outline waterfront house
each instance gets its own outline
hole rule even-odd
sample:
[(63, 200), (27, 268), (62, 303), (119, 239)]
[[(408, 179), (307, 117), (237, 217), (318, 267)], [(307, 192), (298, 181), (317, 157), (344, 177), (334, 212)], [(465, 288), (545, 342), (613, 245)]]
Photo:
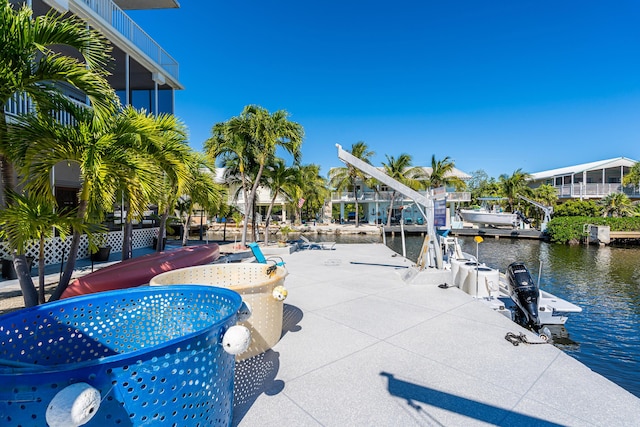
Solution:
[[(245, 210), (245, 201), (240, 182), (238, 177), (230, 176), (226, 167), (218, 167), (215, 171), (215, 182), (228, 186), (228, 197), (227, 204), (235, 208), (240, 212), (244, 214)], [(256, 193), (256, 200), (255, 200), (258, 222), (262, 222), (266, 219), (265, 216), (272, 199), (272, 193), (270, 189), (263, 186), (259, 186)], [(276, 223), (282, 222), (286, 222), (288, 217), (286, 207), (290, 200), (283, 192), (279, 192), (275, 199), (272, 216)]]
[(623, 186), (621, 181), (637, 161), (624, 157), (615, 158), (559, 168), (530, 174), (532, 178), (529, 187), (536, 188), (545, 184), (553, 186), (557, 191), (560, 200), (575, 199), (598, 199), (603, 198), (612, 193), (621, 192), (633, 199), (640, 199), (640, 189), (639, 184)]
[[(179, 63), (140, 27), (124, 10), (176, 9), (180, 5), (174, 0), (9, 0), (16, 8), (26, 3), (33, 11), (34, 16), (41, 16), (53, 9), (63, 14), (77, 16), (110, 41), (112, 48), (108, 80), (123, 104), (154, 113), (175, 113), (175, 91), (184, 89), (179, 80)], [(78, 203), (77, 193), (80, 186), (80, 173), (77, 163), (61, 162), (55, 166), (51, 179), (58, 206), (75, 207)], [(4, 107), (8, 122), (17, 116), (33, 111), (33, 104), (25, 94), (16, 93)], [(144, 246), (151, 241), (153, 230), (152, 210), (148, 210), (140, 225), (145, 229), (134, 230), (133, 244), (135, 248)], [(109, 225), (118, 232), (110, 233), (109, 242), (112, 246), (120, 247), (122, 242), (121, 219), (125, 213), (117, 208), (113, 215), (108, 216)], [(63, 244), (57, 236), (50, 245), (46, 255), (46, 264), (61, 262), (65, 250)], [(60, 91), (70, 99), (79, 103), (88, 103), (85, 94), (70, 85), (58, 84)], [(88, 257), (88, 244), (83, 240), (78, 257)], [(5, 244), (0, 242), (0, 258), (8, 256), (9, 252)], [(59, 121), (68, 122), (69, 118), (60, 112)], [(34, 247), (30, 247), (28, 255), (35, 256)]]
[[(330, 208), (334, 205), (339, 205), (339, 218), (333, 218), (339, 221), (348, 221), (355, 218), (352, 213), (353, 218), (349, 217), (349, 212), (345, 213), (346, 204), (354, 204), (357, 196), (361, 222), (372, 224), (386, 224), (389, 213), (389, 208), (394, 191), (383, 184), (371, 189), (364, 181), (357, 181), (355, 197), (353, 189), (331, 193)], [(392, 222), (396, 223), (402, 220), (408, 224), (418, 224), (423, 223), (425, 219), (413, 201), (396, 191), (393, 203)], [(454, 204), (471, 201), (471, 192), (458, 192), (453, 188), (443, 188), (435, 191), (446, 193), (446, 200), (449, 212), (448, 219), (455, 210)], [(470, 175), (454, 167), (450, 174), (465, 181), (471, 179)], [(430, 176), (432, 171), (431, 167), (422, 167), (425, 173)]]
[[(125, 9), (142, 9), (179, 8), (177, 0), (159, 0), (152, 2), (141, 0), (39, 0), (23, 1), (11, 0), (11, 3), (18, 5), (25, 3), (31, 7), (35, 16), (43, 15), (54, 9), (61, 13), (75, 15), (106, 37), (113, 46), (109, 82), (116, 92), (123, 105), (131, 105), (139, 109), (143, 108), (152, 113), (174, 113), (174, 91), (184, 89), (179, 80), (179, 63), (155, 41), (134, 21), (125, 13)], [(59, 206), (75, 206), (77, 202), (77, 192), (80, 187), (79, 172), (77, 164), (63, 162), (56, 166), (53, 178), (54, 190)], [(21, 94), (17, 94), (4, 106), (9, 121), (13, 116), (29, 112), (33, 109), (29, 98)], [(86, 103), (86, 97), (82, 92), (68, 85), (59, 85), (64, 94), (74, 101)]]

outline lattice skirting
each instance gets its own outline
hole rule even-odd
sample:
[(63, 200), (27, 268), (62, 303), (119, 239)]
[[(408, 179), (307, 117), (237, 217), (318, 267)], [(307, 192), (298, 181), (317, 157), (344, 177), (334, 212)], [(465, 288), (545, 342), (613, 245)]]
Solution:
[[(67, 257), (71, 241), (70, 235), (65, 241), (58, 237), (46, 240), (45, 245), (45, 265), (61, 263)], [(152, 246), (153, 238), (158, 234), (158, 227), (153, 228), (133, 229), (132, 246), (135, 249)], [(115, 231), (107, 233), (107, 244), (111, 246), (113, 251), (117, 252), (121, 251), (123, 239), (123, 231)], [(90, 257), (88, 241), (85, 234), (81, 237), (77, 259), (82, 259)], [(27, 247), (26, 255), (32, 257), (37, 260), (39, 256), (39, 242), (35, 242)], [(7, 259), (11, 259), (11, 252), (6, 242), (0, 242), (0, 258)]]

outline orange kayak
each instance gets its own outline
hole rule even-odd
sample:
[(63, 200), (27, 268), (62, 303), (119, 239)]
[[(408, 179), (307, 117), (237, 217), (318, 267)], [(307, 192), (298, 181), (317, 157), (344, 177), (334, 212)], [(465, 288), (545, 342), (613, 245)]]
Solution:
[(183, 247), (175, 250), (149, 254), (117, 263), (88, 274), (72, 281), (62, 294), (60, 299), (105, 291), (129, 288), (147, 284), (155, 276), (161, 273), (175, 269), (212, 263), (220, 256), (220, 249), (218, 244), (213, 244)]

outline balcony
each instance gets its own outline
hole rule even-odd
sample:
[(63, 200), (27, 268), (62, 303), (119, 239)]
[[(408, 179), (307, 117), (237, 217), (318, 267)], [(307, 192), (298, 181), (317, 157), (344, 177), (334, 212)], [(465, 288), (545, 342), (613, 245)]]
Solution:
[[(358, 192), (358, 202), (389, 202), (394, 192), (388, 191), (374, 192), (374, 191)], [(333, 192), (331, 195), (331, 201), (334, 203), (346, 202), (347, 203), (353, 203), (355, 199), (354, 198), (353, 192)], [(470, 192), (447, 192), (447, 201), (450, 202), (456, 201), (457, 202), (464, 202), (472, 200)], [(394, 202), (396, 203), (410, 200), (401, 194), (396, 192)], [(420, 194), (427, 194), (423, 190)]]
[[(35, 111), (33, 102), (30, 97), (23, 93), (15, 93), (5, 105), (5, 112), (9, 121), (13, 117), (17, 117), (17, 116), (31, 113)], [(67, 111), (57, 111), (52, 113), (56, 120), (63, 125), (71, 125), (74, 121), (73, 117)], [(68, 98), (73, 102), (79, 105), (87, 105), (78, 101)]]
[(618, 183), (609, 184), (595, 183), (590, 183), (586, 184), (580, 183), (572, 184), (557, 186), (555, 187), (558, 193), (558, 198), (578, 198), (582, 199), (595, 198), (603, 198), (610, 194), (622, 192), (631, 198), (640, 198), (640, 188), (632, 185), (624, 186)]
[(172, 57), (118, 6), (111, 0), (76, 0), (81, 6), (85, 6), (81, 9), (89, 9), (93, 13), (86, 16), (80, 12), (78, 15), (92, 22), (96, 21), (95, 16), (96, 14), (102, 21), (115, 30), (135, 46), (150, 59), (160, 66), (166, 73), (174, 78), (177, 82), (179, 79), (179, 63)]

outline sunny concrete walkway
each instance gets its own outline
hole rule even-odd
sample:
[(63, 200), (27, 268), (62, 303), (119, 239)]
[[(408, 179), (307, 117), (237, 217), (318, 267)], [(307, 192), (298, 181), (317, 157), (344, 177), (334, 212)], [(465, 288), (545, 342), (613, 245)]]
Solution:
[(351, 245), (338, 245), (335, 251), (307, 250), (284, 256), (290, 273), (285, 283), (290, 293), (285, 308), (283, 337), (273, 350), (239, 364), (236, 373), (236, 404), (233, 424), (243, 426), (517, 426), (637, 426), (640, 419), (640, 400), (551, 345), (512, 345), (503, 338), (508, 331), (521, 332), (521, 328), (455, 288), (443, 289), (431, 285), (407, 285), (400, 278), (399, 270), (385, 265), (410, 265), (382, 244)]

